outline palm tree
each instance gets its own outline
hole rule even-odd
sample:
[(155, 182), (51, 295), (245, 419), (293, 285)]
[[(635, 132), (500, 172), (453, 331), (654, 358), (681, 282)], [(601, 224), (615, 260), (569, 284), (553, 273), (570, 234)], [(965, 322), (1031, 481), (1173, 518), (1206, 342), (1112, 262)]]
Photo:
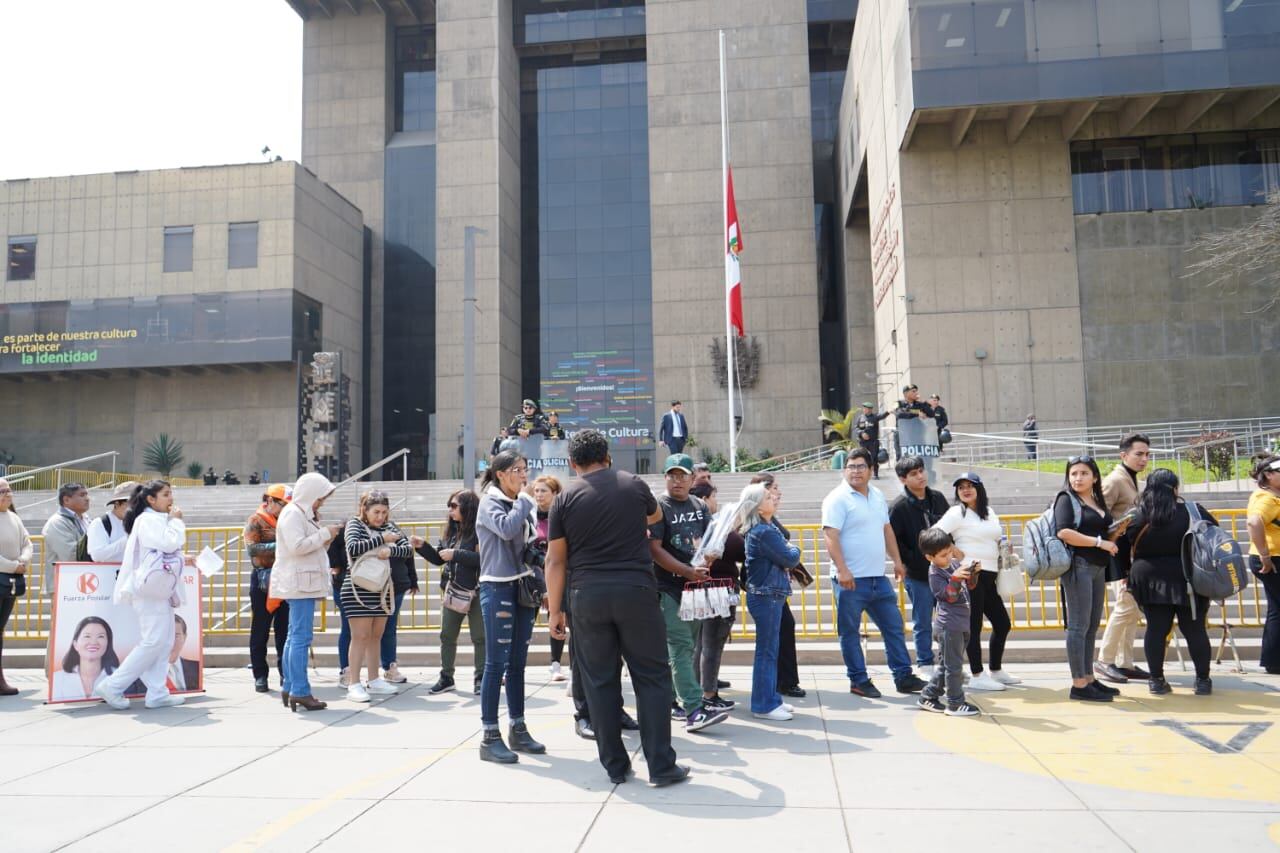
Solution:
[(839, 410), (823, 409), (820, 415), (825, 443), (834, 443), (846, 446), (854, 444), (854, 430), (857, 413), (854, 408), (843, 414)]
[(169, 435), (161, 433), (143, 449), (143, 462), (146, 467), (156, 471), (167, 478), (175, 468), (181, 465), (184, 459), (182, 442), (171, 439)]

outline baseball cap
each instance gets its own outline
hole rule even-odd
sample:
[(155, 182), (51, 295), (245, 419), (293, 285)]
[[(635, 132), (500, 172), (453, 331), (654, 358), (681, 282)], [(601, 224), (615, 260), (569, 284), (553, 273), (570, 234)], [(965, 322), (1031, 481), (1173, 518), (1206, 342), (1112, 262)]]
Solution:
[(956, 487), (962, 481), (968, 481), (976, 485), (982, 485), (983, 482), (981, 478), (978, 474), (971, 472), (966, 472), (955, 478), (953, 482), (953, 487)]
[(902, 387), (902, 392), (905, 393), (912, 390), (918, 390), (918, 386), (914, 384), (907, 384)]
[(873, 408), (874, 410), (874, 404), (871, 402), (865, 401), (861, 403), (861, 405), (866, 408)]
[(116, 486), (106, 504), (109, 505), (121, 501), (126, 501), (130, 499), (134, 491), (140, 484), (135, 481), (125, 481)]
[(536, 404), (534, 400), (530, 399), (524, 399), (522, 403), (522, 407), (527, 406), (536, 408)]
[(292, 498), (292, 492), (291, 488), (284, 484), (272, 484), (264, 493), (266, 497), (275, 499), (288, 503)]
[(664, 474), (676, 469), (692, 474), (694, 464), (692, 459), (689, 455), (681, 453), (669, 455), (665, 460), (663, 468)]

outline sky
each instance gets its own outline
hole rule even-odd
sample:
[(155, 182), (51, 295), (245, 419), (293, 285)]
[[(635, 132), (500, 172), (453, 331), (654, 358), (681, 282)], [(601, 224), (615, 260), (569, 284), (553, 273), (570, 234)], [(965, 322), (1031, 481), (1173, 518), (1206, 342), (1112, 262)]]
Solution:
[(0, 84), (6, 92), (6, 108), (0, 116), (0, 180), (262, 161), (264, 145), (287, 160), (301, 159), (302, 22), (283, 0), (0, 0)]

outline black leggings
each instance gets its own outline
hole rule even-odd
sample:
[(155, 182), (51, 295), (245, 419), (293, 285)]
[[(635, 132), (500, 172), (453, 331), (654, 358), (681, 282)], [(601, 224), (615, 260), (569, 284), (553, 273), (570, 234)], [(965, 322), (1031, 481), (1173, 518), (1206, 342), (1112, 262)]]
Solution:
[(561, 640), (551, 636), (550, 641), (550, 656), (552, 661), (556, 663), (561, 663), (565, 646), (565, 640)]
[[(4, 632), (16, 601), (16, 597), (12, 596), (0, 596), (0, 656), (3, 652), (3, 640)], [(0, 661), (0, 666), (2, 666), (2, 661)]]
[(1209, 678), (1211, 647), (1206, 628), (1207, 602), (1197, 601), (1196, 618), (1192, 618), (1191, 607), (1162, 604), (1149, 604), (1142, 606), (1147, 625), (1143, 642), (1148, 669), (1152, 678), (1162, 678), (1167, 642), (1172, 630), (1175, 617), (1192, 659), (1197, 678)]
[(996, 585), (997, 572), (980, 571), (976, 588), (970, 591), (970, 608), (971, 612), (969, 641), (967, 647), (967, 654), (972, 674), (977, 675), (983, 671), (981, 640), (982, 621), (985, 615), (992, 627), (989, 645), (989, 663), (992, 670), (1001, 671), (1004, 647), (1011, 628), (1010, 619)]

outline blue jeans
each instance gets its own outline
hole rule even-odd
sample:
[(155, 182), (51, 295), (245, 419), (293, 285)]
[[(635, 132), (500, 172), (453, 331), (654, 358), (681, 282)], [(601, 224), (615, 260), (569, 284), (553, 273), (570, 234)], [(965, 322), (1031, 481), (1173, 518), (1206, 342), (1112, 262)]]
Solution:
[(340, 669), (346, 669), (349, 665), (349, 652), (351, 640), (350, 624), (343, 611), (340, 596), (341, 583), (346, 574), (339, 574), (332, 582), (332, 597), (339, 616), (340, 626), (338, 641), (338, 654)]
[(313, 639), (313, 623), (316, 604), (316, 599), (290, 599), (289, 604), (289, 628), (284, 650), (282, 681), (282, 690), (293, 696), (310, 696), (312, 691), (308, 678), (308, 653)]
[(916, 650), (916, 666), (934, 665), (935, 660), (932, 643), (932, 618), (936, 603), (936, 599), (927, 581), (916, 580), (908, 577), (904, 579), (905, 588), (912, 607), (914, 645)]
[(397, 662), (397, 624), (406, 592), (395, 592), (394, 597), (394, 611), (386, 623), (380, 642), (380, 649), (381, 665), (383, 670), (388, 669), (392, 663)]
[(756, 634), (750, 706), (752, 713), (764, 714), (774, 710), (782, 704), (782, 698), (777, 688), (777, 672), (780, 629), (783, 608), (787, 606), (785, 596), (767, 593), (755, 593), (749, 591), (747, 595), (747, 607), (755, 624)]
[(880, 632), (885, 646), (887, 661), (896, 682), (911, 673), (911, 665), (904, 640), (904, 627), (893, 587), (886, 576), (856, 578), (856, 589), (846, 590), (837, 586), (837, 621), (842, 655), (850, 681), (855, 684), (868, 680), (865, 659), (860, 645), (859, 631), (863, 613), (867, 613)]
[(505, 672), (508, 716), (512, 722), (524, 717), (524, 687), (527, 656), (537, 609), (519, 606), (515, 582), (480, 582), (480, 599), (485, 631), (485, 660), (481, 691), (482, 725), (497, 727), (498, 721), (498, 707), (503, 677)]

